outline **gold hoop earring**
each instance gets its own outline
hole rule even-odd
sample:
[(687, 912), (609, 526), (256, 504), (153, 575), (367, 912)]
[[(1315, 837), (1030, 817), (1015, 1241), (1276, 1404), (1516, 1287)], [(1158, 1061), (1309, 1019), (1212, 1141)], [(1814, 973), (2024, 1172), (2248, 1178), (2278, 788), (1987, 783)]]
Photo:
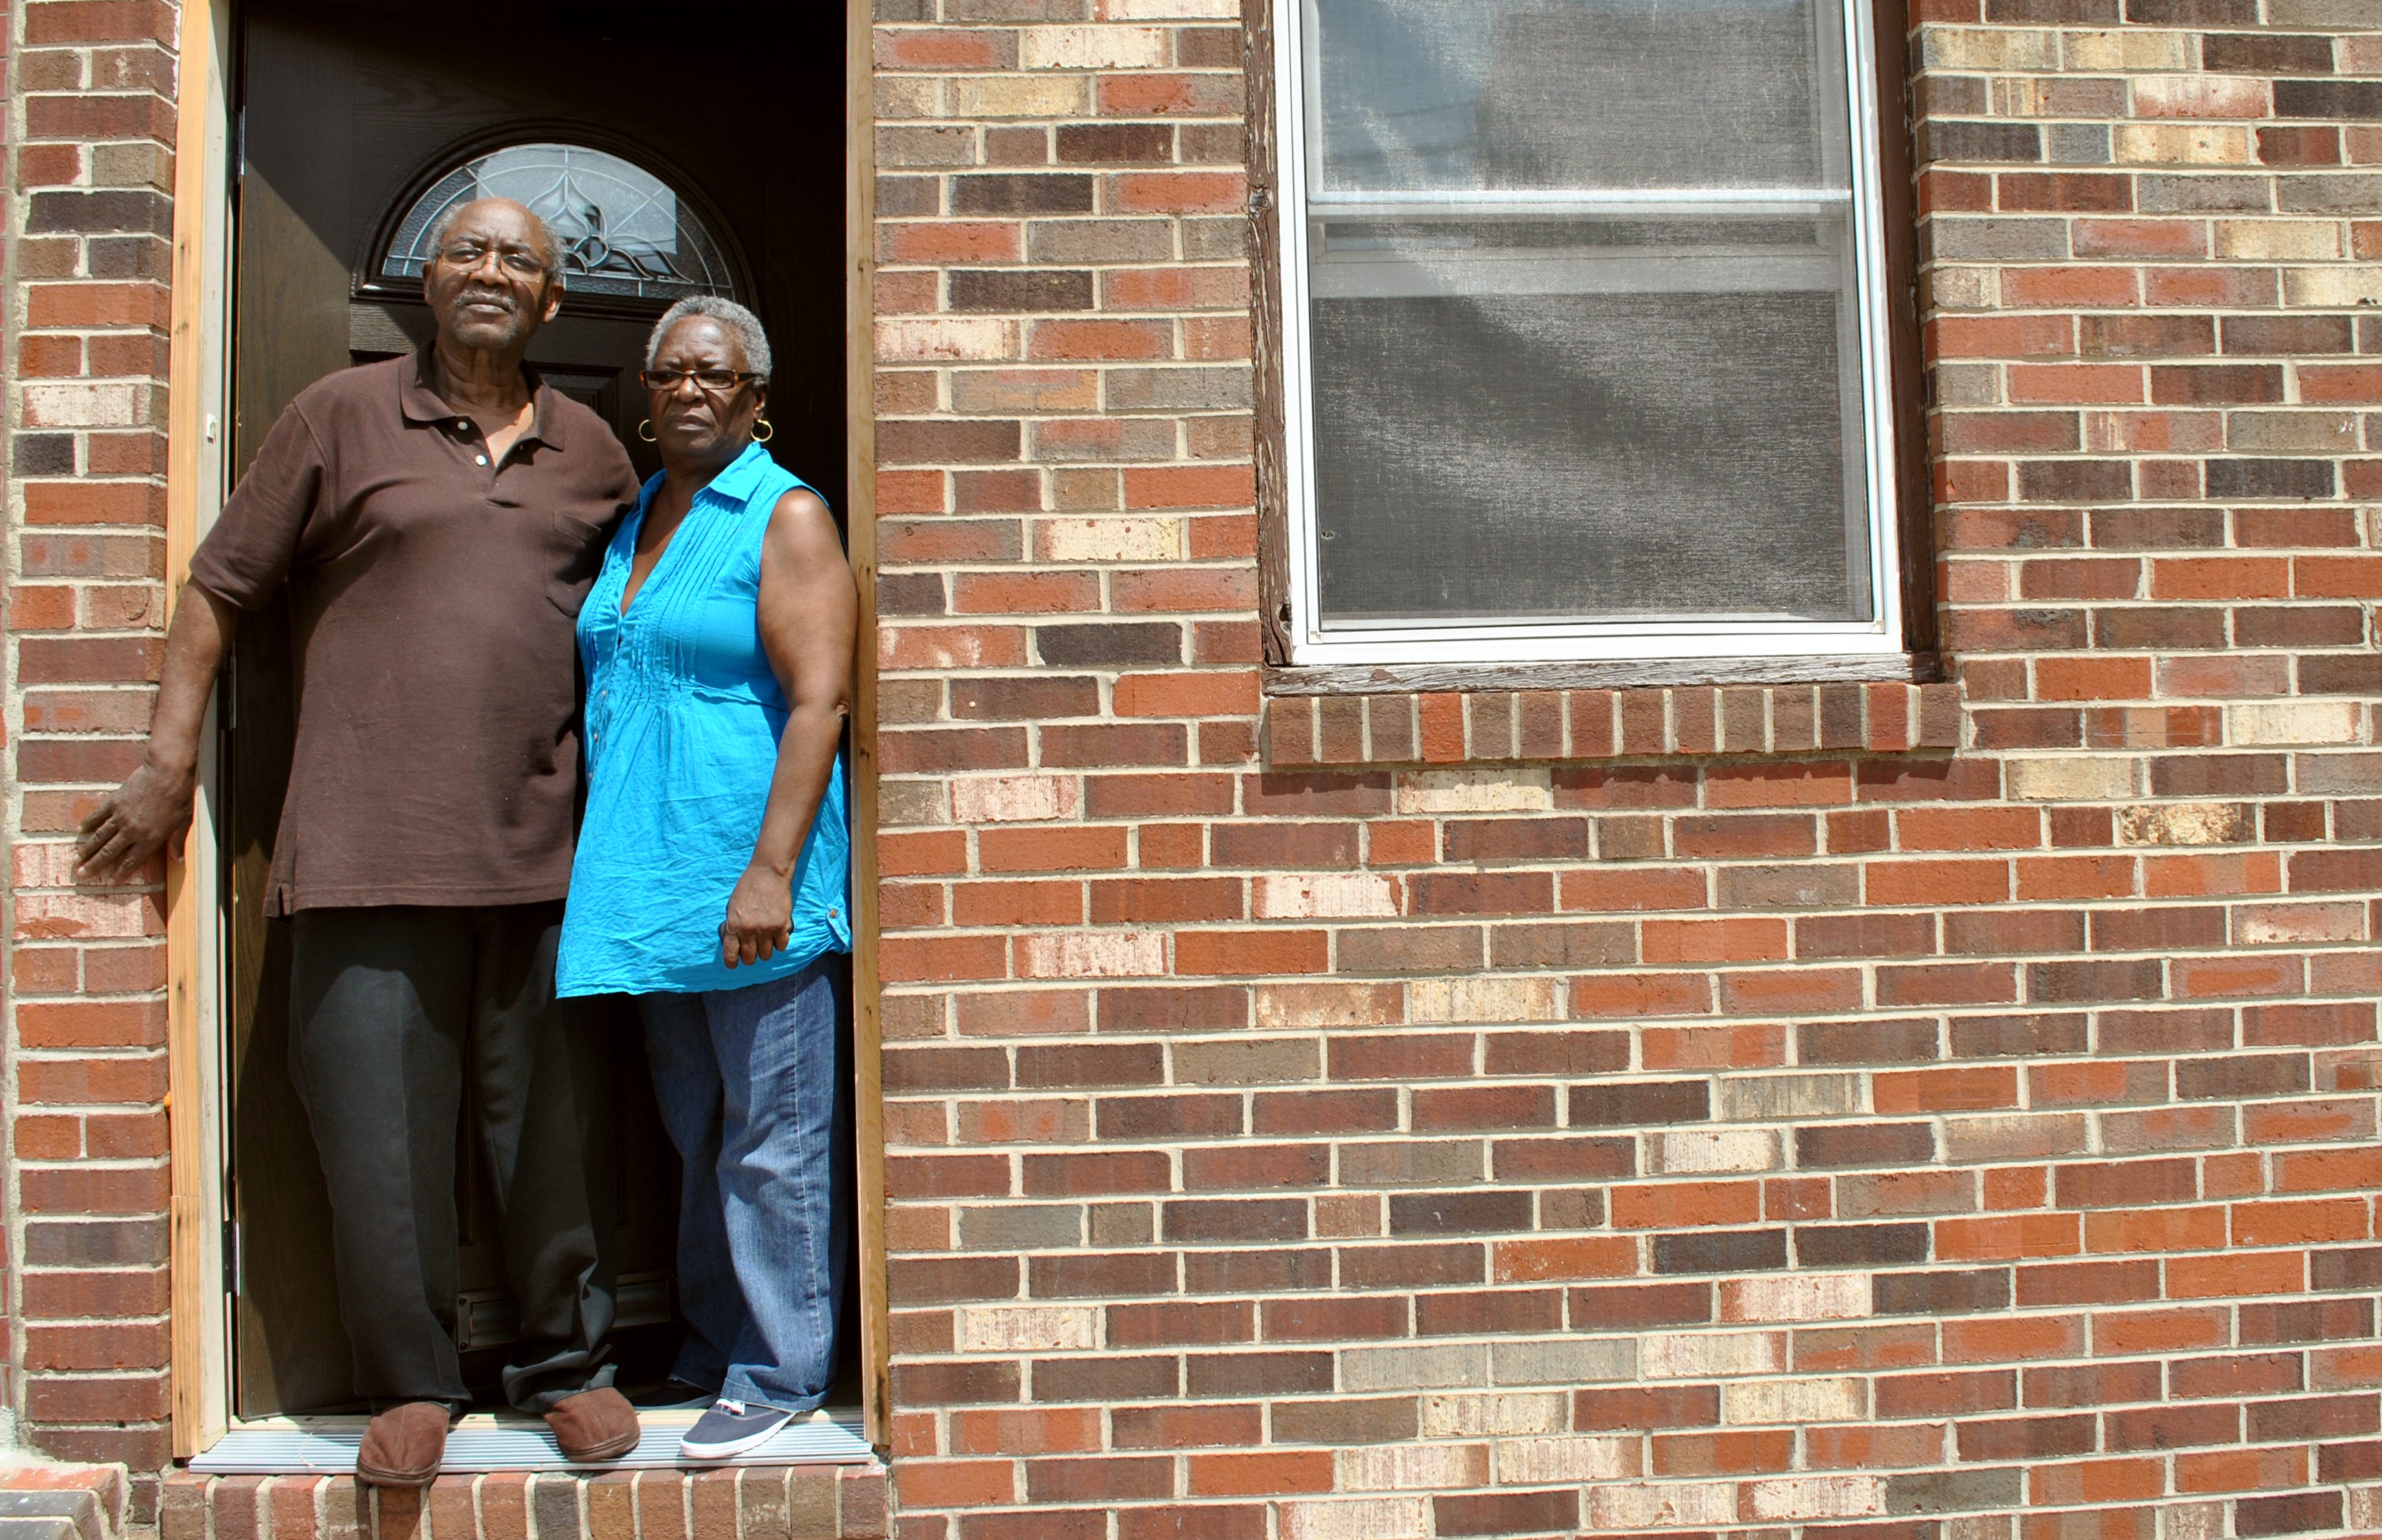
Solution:
[(657, 442), (657, 435), (653, 432), (651, 420), (641, 420), (636, 430), (637, 435), (641, 441), (650, 443)]
[(755, 422), (752, 431), (752, 435), (755, 442), (767, 444), (774, 437), (774, 424), (765, 418), (758, 418)]

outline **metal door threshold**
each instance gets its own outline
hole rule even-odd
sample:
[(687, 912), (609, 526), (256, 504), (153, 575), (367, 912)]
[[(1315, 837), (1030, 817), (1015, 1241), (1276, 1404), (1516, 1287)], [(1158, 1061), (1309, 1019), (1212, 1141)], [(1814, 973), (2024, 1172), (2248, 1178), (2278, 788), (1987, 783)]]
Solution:
[[(448, 1436), (442, 1473), (602, 1471), (618, 1469), (711, 1468), (679, 1460), (678, 1442), (699, 1413), (677, 1411), (640, 1412), (643, 1436), (634, 1450), (601, 1466), (574, 1466), (565, 1460), (546, 1423), (514, 1414), (474, 1413), (462, 1419)], [(214, 1474), (351, 1474), (367, 1418), (350, 1416), (260, 1420), (234, 1428), (189, 1463), (191, 1471)], [(797, 1418), (763, 1445), (726, 1464), (767, 1465), (868, 1462), (874, 1459), (858, 1408), (832, 1408)]]

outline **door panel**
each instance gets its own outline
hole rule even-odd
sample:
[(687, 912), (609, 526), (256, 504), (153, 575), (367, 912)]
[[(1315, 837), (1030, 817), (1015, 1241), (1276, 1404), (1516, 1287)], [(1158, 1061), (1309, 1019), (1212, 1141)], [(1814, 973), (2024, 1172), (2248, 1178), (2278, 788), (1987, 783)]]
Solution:
[[(376, 0), (347, 5), (252, 0), (242, 8), (242, 164), (237, 247), (234, 468), (243, 471), (284, 405), (330, 370), (409, 350), (431, 335), (428, 310), (406, 295), (357, 295), (357, 275), (378, 268), (373, 237), (456, 144), (487, 138), (596, 141), (674, 176), (718, 216), (714, 233), (741, 251), (777, 360), (774, 455), (841, 507), (843, 454), (841, 8), (712, 0), (695, 29), (679, 7), (653, 5)], [(312, 1139), (288, 1074), (287, 927), (262, 918), (261, 901), (294, 737), (294, 677), (286, 612), (276, 605), (244, 623), (228, 668), (225, 738), (234, 1211), (239, 1231), (235, 1338), (236, 1410), (243, 1418), (352, 1405), (350, 1363), (329, 1260), (329, 1213)], [(625, 1066), (618, 1247), (623, 1323), (652, 1322), (617, 1338), (624, 1360), (655, 1370), (669, 1353), (676, 1165), (654, 1112), (634, 1013), (614, 1002), (609, 1019)], [(644, 474), (657, 467), (634, 431), (644, 407), (634, 378), (653, 314), (566, 297), (563, 314), (535, 339), (530, 361), (612, 425)], [(458, 1204), (465, 1242), (457, 1333), (474, 1387), (493, 1387), (514, 1318), (495, 1242), (495, 1211), (473, 1139), (459, 1138)]]
[[(240, 1377), (236, 1410), (244, 1416), (345, 1403), (351, 1396), (350, 1346), (338, 1315), (328, 1260), (329, 1205), (309, 1127), (288, 1072), (288, 927), (264, 920), (263, 899), (294, 739), (294, 672), (288, 605), (276, 596), (239, 625), (227, 673), (224, 744), (228, 959), (228, 1032), (233, 1102), (234, 1361)], [(345, 335), (348, 263), (299, 212), (326, 195), (321, 165), (296, 161), (252, 167), (239, 187), (239, 309), (253, 324), (270, 317), (272, 346), (239, 348), (234, 378), (233, 466), (243, 474), (282, 407), (311, 381), (350, 361)], [(325, 135), (344, 139), (347, 120), (339, 93), (345, 72), (338, 54), (289, 49), (269, 31), (251, 38), (250, 65), (321, 104)]]

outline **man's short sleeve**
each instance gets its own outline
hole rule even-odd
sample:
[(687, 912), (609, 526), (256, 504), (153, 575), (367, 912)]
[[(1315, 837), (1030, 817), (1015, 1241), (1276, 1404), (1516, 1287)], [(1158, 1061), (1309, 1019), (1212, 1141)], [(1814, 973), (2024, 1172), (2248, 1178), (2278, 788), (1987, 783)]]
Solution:
[(608, 447), (615, 461), (612, 476), (615, 483), (614, 499), (619, 506), (613, 523), (637, 503), (642, 494), (642, 483), (628, 454), (608, 424), (591, 411), (587, 416), (595, 422), (600, 442)]
[(252, 465), (227, 498), (219, 519), (191, 556), (190, 580), (239, 609), (250, 609), (264, 602), (286, 578), (310, 517), (316, 507), (325, 479), (325, 466), (316, 437), (295, 403), (286, 409), (267, 435)]

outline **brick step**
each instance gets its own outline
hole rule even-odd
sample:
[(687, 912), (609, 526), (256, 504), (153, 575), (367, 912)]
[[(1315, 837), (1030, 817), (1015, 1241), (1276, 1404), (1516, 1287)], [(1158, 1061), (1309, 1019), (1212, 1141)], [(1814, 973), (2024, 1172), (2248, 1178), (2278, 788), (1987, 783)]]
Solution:
[(110, 1540), (110, 1532), (104, 1528), (97, 1498), (89, 1491), (55, 1490), (51, 1491), (0, 1491), (0, 1540)]
[(0, 1540), (120, 1540), (126, 1530), (129, 1484), (124, 1467), (29, 1463), (0, 1467)]
[(886, 1468), (873, 1461), (866, 1464), (750, 1466), (701, 1471), (518, 1472), (445, 1475), (423, 1493), (373, 1488), (346, 1476), (218, 1476), (177, 1471), (166, 1479), (160, 1499), (160, 1540), (880, 1540), (890, 1533)]
[(75, 1540), (81, 1532), (77, 1517), (63, 1513), (46, 1513), (19, 1510), (21, 1505), (0, 1498), (0, 1540)]
[[(248, 1426), (229, 1431), (189, 1464), (192, 1471), (208, 1474), (352, 1474), (367, 1421), (361, 1417), (307, 1419), (296, 1424)], [(442, 1473), (559, 1471), (570, 1465), (543, 1420), (514, 1413), (475, 1412), (463, 1417), (449, 1429), (440, 1465)], [(838, 1411), (823, 1410), (798, 1416), (745, 1454), (743, 1463), (765, 1466), (806, 1466), (867, 1461), (872, 1456), (856, 1407)], [(634, 1448), (603, 1464), (606, 1471), (680, 1468), (679, 1444), (699, 1417), (697, 1411), (641, 1411), (642, 1437)]]

